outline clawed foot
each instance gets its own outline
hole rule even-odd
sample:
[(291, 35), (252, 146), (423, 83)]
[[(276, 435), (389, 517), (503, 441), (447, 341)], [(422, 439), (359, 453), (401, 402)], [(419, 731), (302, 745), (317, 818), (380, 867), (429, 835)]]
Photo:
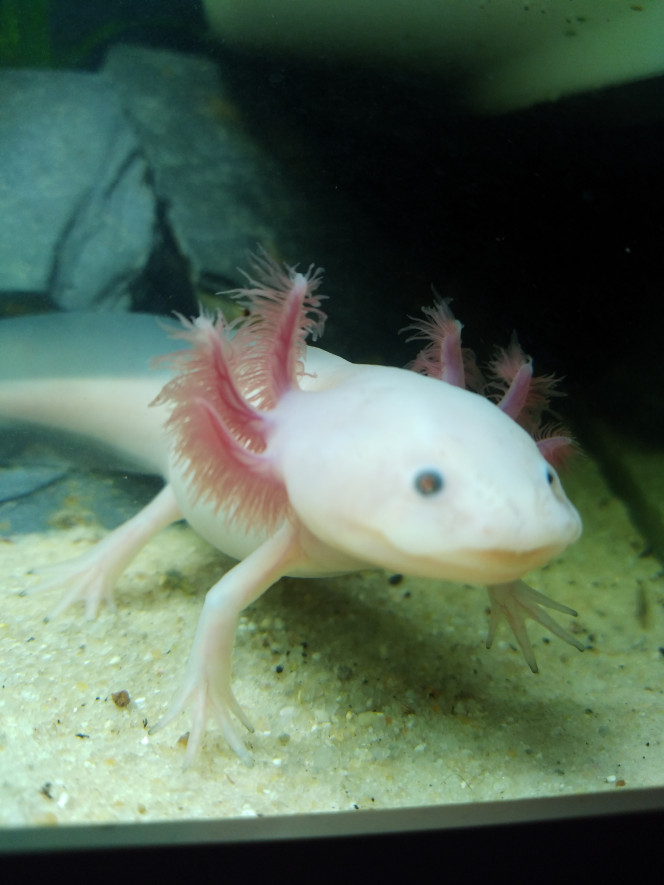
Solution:
[(108, 534), (98, 543), (78, 557), (34, 572), (45, 575), (46, 580), (25, 592), (38, 592), (64, 586), (68, 590), (46, 619), (54, 618), (77, 600), (85, 601), (86, 618), (92, 619), (96, 616), (101, 602), (105, 601), (110, 608), (114, 610), (113, 590), (121, 574), (140, 549), (162, 528), (182, 516), (170, 485), (166, 485), (149, 504), (138, 513)]
[(122, 568), (114, 568), (112, 563), (106, 561), (101, 542), (81, 555), (61, 563), (33, 570), (31, 574), (45, 577), (41, 582), (21, 592), (24, 595), (65, 587), (67, 591), (44, 619), (48, 621), (64, 612), (69, 606), (78, 601), (84, 601), (86, 619), (93, 620), (98, 613), (101, 602), (105, 602), (111, 610), (115, 610), (113, 590)]
[(234, 714), (249, 732), (254, 732), (253, 726), (235, 698), (227, 679), (221, 680), (221, 684), (213, 685), (205, 674), (189, 674), (167, 711), (156, 724), (149, 729), (150, 735), (171, 722), (189, 706), (192, 710), (192, 723), (187, 742), (187, 746), (183, 768), (187, 768), (194, 760), (201, 746), (209, 715), (213, 716), (219, 727), (223, 736), (235, 753), (250, 767), (253, 763), (252, 758), (234, 724), (230, 714)]
[(491, 610), (486, 648), (491, 648), (500, 619), (504, 616), (510, 626), (532, 672), (538, 672), (535, 656), (526, 631), (525, 620), (528, 617), (536, 621), (561, 639), (583, 652), (583, 644), (562, 627), (542, 609), (542, 606), (573, 616), (577, 615), (576, 611), (551, 599), (545, 595), (531, 588), (522, 581), (518, 580), (507, 584), (489, 586), (488, 590), (491, 600)]

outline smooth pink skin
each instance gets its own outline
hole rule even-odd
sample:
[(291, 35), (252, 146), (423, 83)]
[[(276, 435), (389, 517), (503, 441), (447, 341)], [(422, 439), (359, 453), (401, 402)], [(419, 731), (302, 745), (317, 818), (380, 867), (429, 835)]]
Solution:
[[(94, 615), (102, 598), (111, 602), (113, 583), (139, 549), (162, 527), (183, 516), (211, 544), (240, 561), (207, 594), (183, 684), (157, 728), (171, 721), (189, 705), (194, 714), (185, 763), (192, 761), (201, 744), (209, 715), (213, 715), (231, 747), (247, 762), (251, 760), (231, 714), (250, 727), (230, 688), (230, 660), (238, 614), (282, 575), (322, 575), (372, 566), (434, 578), (488, 583), (494, 607), (489, 641), (501, 613), (508, 619), (532, 669), (537, 667), (524, 628), (525, 616), (537, 619), (576, 647), (581, 645), (540, 610), (543, 604), (571, 613), (527, 587), (518, 578), (557, 554), (580, 535), (581, 520), (529, 435), (492, 403), (460, 388), (398, 368), (354, 365), (317, 348), (308, 347), (301, 389), (287, 392), (270, 414), (268, 454), (287, 489), (294, 516), (269, 536), (259, 526), (246, 532), (229, 522), (229, 515), (194, 496), (162, 428), (168, 410), (148, 407), (163, 385), (163, 377), (68, 379), (0, 383), (0, 417), (38, 422), (94, 438), (147, 471), (163, 474), (168, 484), (151, 504), (78, 560), (63, 564), (43, 586), (68, 585), (68, 592), (56, 612), (77, 599), (85, 599), (88, 615)], [(437, 469), (445, 480), (441, 493), (422, 497), (413, 484), (419, 471)]]

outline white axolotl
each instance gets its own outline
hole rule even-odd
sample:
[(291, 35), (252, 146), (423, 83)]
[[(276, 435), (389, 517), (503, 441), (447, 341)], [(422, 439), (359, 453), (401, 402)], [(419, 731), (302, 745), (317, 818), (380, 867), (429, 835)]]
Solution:
[(543, 611), (542, 606), (576, 614), (519, 581), (524, 574), (552, 559), (580, 536), (581, 522), (550, 463), (570, 441), (561, 434), (535, 441), (527, 430), (536, 428), (552, 379), (533, 379), (531, 365), (515, 343), (492, 366), (504, 389), (498, 403), (465, 388), (465, 377), (479, 377), (471, 356), (460, 347), (460, 325), (443, 302), (425, 311), (425, 319), (415, 323), (415, 335), (428, 341), (412, 370), (352, 363), (304, 343), (321, 332), (325, 316), (320, 309), (320, 271), (283, 270), (263, 252), (253, 259), (253, 275), (240, 293), (248, 316), (228, 324), (221, 313), (184, 322), (173, 333), (191, 346), (149, 366), (151, 358), (166, 350), (166, 332), (151, 316), (106, 314), (54, 315), (0, 322), (0, 418), (42, 424), (99, 441), (145, 471), (163, 475), (167, 483), (150, 504), (81, 556), (55, 567), (43, 587), (64, 586), (68, 589), (53, 614), (82, 599), (91, 618), (103, 599), (111, 605), (114, 583), (138, 550), (165, 525), (183, 518), (212, 545), (240, 561), (207, 592), (183, 683), (158, 728), (190, 706), (194, 715), (184, 764), (195, 758), (211, 713), (231, 747), (247, 762), (251, 758), (232, 717), (252, 729), (231, 690), (231, 652), (239, 613), (282, 576), (321, 576), (373, 567), (416, 576), (487, 584), (492, 602), (488, 647), (504, 614), (532, 670), (537, 669), (524, 624), (529, 616), (578, 649), (582, 645)]

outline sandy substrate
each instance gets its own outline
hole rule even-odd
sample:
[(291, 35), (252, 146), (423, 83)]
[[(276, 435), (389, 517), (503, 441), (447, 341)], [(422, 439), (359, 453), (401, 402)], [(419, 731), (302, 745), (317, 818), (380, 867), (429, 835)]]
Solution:
[[(585, 518), (584, 538), (558, 561), (528, 577), (532, 586), (578, 610), (579, 618), (558, 617), (587, 646), (583, 655), (531, 624), (529, 628), (541, 673), (531, 674), (504, 626), (492, 651), (485, 650), (488, 596), (482, 589), (406, 578), (393, 585), (383, 573), (361, 573), (331, 580), (283, 580), (247, 610), (240, 623), (234, 663), (236, 693), (257, 727), (247, 738), (255, 763), (249, 768), (231, 753), (212, 724), (194, 767), (182, 771), (187, 716), (150, 737), (145, 729), (162, 715), (182, 675), (205, 591), (230, 564), (182, 525), (172, 527), (147, 547), (117, 587), (117, 612), (104, 609), (94, 622), (86, 622), (78, 606), (48, 624), (42, 621), (58, 593), (17, 595), (39, 581), (27, 569), (74, 556), (102, 534), (96, 527), (80, 526), (38, 535), (8, 536), (1, 542), (0, 689), (0, 824), (5, 827), (100, 822), (180, 820), (460, 803), (664, 785), (664, 585), (657, 561), (642, 554), (644, 544), (588, 459), (577, 464), (565, 487)], [(118, 706), (112, 695), (127, 692), (129, 706)]]

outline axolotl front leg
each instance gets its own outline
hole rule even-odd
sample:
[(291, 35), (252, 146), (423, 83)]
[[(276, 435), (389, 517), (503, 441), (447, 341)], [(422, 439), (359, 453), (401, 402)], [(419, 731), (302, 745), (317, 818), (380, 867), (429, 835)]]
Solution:
[(502, 616), (507, 621), (532, 672), (537, 674), (538, 668), (534, 652), (526, 631), (525, 620), (528, 617), (537, 622), (564, 641), (581, 651), (585, 648), (582, 643), (560, 625), (544, 611), (542, 607), (550, 608), (573, 617), (577, 617), (577, 612), (573, 609), (555, 601), (544, 594), (530, 587), (521, 580), (516, 580), (511, 582), (487, 587), (492, 604), (486, 646), (489, 650), (495, 638), (497, 628)]
[(224, 737), (233, 750), (247, 763), (251, 765), (251, 758), (232, 720), (232, 712), (249, 731), (254, 731), (251, 723), (237, 701), (231, 689), (231, 656), (238, 619), (240, 612), (283, 575), (304, 565), (305, 559), (300, 548), (295, 527), (287, 521), (274, 535), (231, 569), (208, 591), (198, 624), (184, 680), (166, 713), (151, 729), (151, 733), (168, 724), (188, 707), (192, 707), (192, 724), (187, 744), (185, 767), (193, 761), (201, 745), (209, 715), (213, 715)]

